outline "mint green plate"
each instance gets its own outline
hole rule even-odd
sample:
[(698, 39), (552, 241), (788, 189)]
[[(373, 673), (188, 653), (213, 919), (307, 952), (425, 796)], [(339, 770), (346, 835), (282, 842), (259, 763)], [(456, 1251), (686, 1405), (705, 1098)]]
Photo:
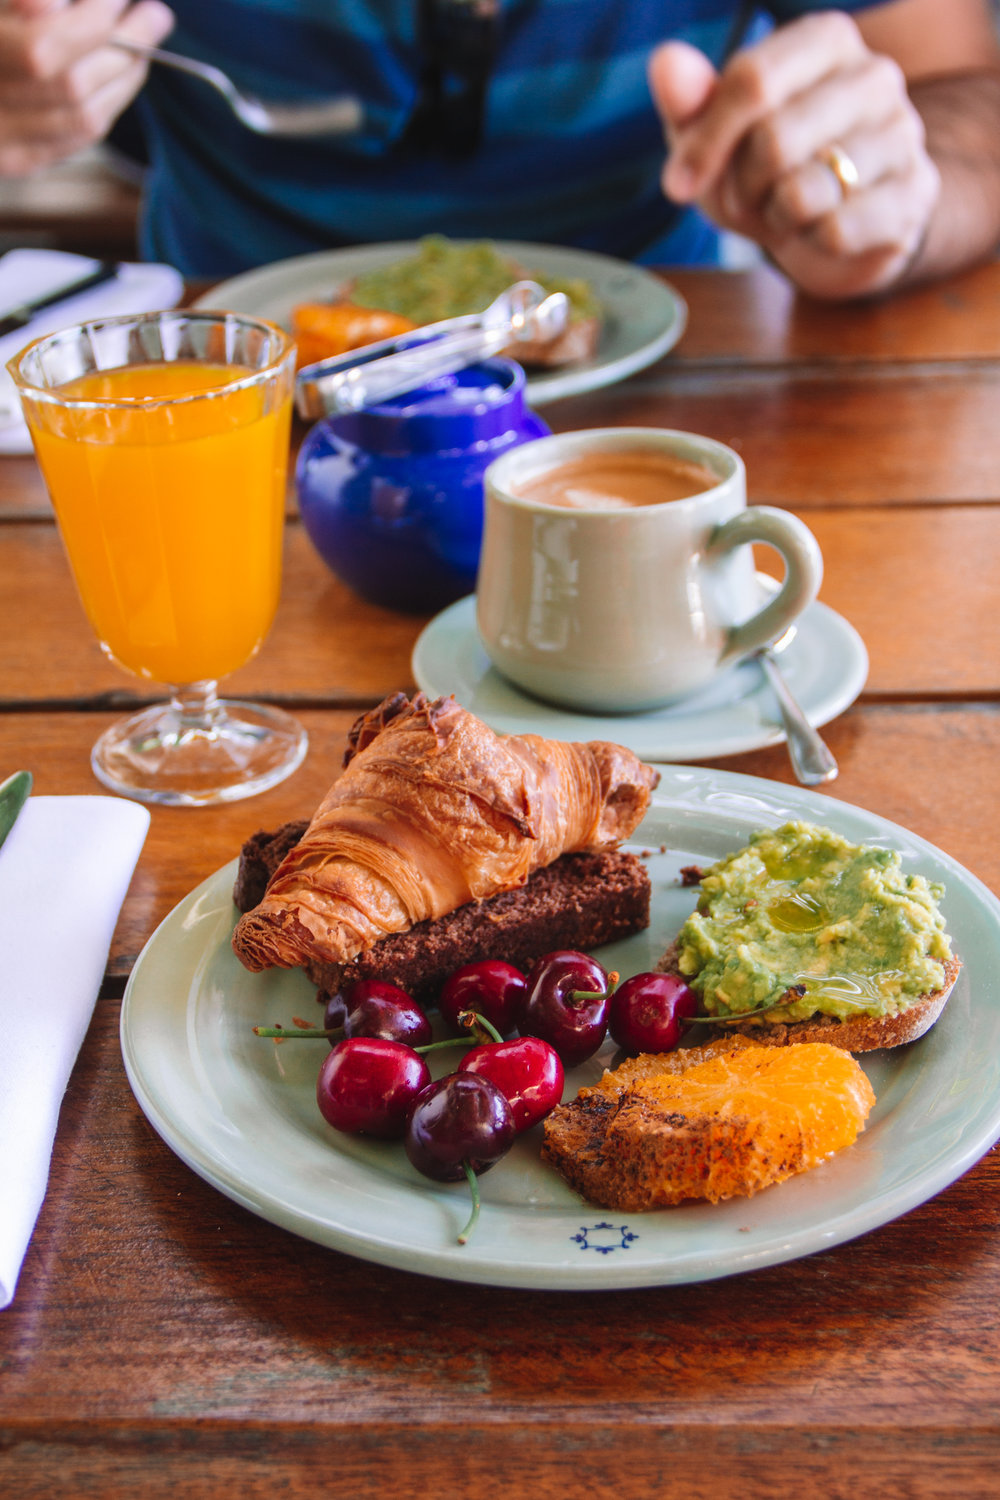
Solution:
[[(860, 1057), (878, 1100), (860, 1140), (816, 1169), (748, 1199), (623, 1216), (591, 1207), (539, 1160), (540, 1126), (518, 1141), (509, 1155), (482, 1178), (483, 1215), (468, 1245), (455, 1243), (468, 1211), (467, 1187), (431, 1183), (411, 1169), (401, 1146), (338, 1135), (319, 1116), (313, 1092), (324, 1045), (294, 1042), (277, 1047), (252, 1036), (251, 1027), (316, 1014), (312, 988), (297, 970), (253, 975), (243, 970), (230, 949), (234, 863), (210, 877), (168, 916), (144, 947), (126, 989), (120, 1039), (130, 1084), (149, 1121), (181, 1159), (220, 1191), (263, 1218), (310, 1240), (377, 1263), (450, 1279), (516, 1287), (586, 1290), (697, 1282), (792, 1260), (878, 1228), (931, 1197), (962, 1174), (1000, 1137), (1000, 903), (975, 877), (933, 846), (874, 815), (814, 792), (731, 773), (665, 765), (653, 806), (640, 830), (653, 884), (653, 920), (649, 931), (601, 951), (603, 961), (625, 973), (648, 969), (675, 934), (695, 900), (678, 878), (682, 865), (709, 862), (743, 843), (752, 830), (798, 817), (827, 824), (853, 840), (898, 847), (906, 868), (944, 883), (947, 924), (964, 967), (940, 1021), (924, 1038), (901, 1049)], [(611, 1045), (567, 1078), (566, 1098), (597, 1077), (614, 1055)]]
[[(498, 250), (540, 275), (587, 279), (602, 305), (605, 315), (596, 353), (591, 358), (550, 370), (528, 370), (527, 395), (532, 406), (609, 385), (647, 367), (677, 344), (687, 323), (687, 306), (676, 290), (644, 268), (602, 254), (562, 247), (512, 241), (496, 241)], [(419, 242), (395, 242), (314, 253), (292, 258), (246, 272), (213, 288), (194, 305), (258, 316), (290, 328), (292, 307), (301, 302), (333, 300), (340, 287), (361, 273), (413, 255)]]

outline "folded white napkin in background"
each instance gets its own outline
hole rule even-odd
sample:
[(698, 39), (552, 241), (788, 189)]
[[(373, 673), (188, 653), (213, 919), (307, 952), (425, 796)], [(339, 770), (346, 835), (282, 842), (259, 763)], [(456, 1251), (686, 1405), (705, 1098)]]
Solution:
[(45, 1194), (60, 1105), (99, 992), (118, 915), (149, 826), (150, 813), (142, 804), (105, 796), (31, 796), (0, 850), (0, 1231), (0, 1309), (11, 1303), (22, 1262)]
[[(183, 280), (179, 272), (169, 265), (123, 263), (114, 278), (39, 312), (26, 327), (0, 338), (0, 454), (24, 454), (33, 451), (29, 434), (22, 417), (16, 386), (4, 367), (6, 362), (37, 337), (91, 318), (145, 312), (175, 307), (183, 292)], [(92, 258), (59, 251), (15, 248), (0, 257), (0, 315), (96, 270), (100, 263)]]

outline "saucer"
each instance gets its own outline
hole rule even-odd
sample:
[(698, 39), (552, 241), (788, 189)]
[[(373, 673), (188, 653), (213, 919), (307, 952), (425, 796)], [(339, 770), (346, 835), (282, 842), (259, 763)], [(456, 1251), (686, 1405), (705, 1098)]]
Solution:
[[(449, 606), (426, 626), (413, 648), (412, 669), (416, 685), (431, 697), (451, 695), (498, 733), (533, 733), (564, 740), (608, 739), (624, 745), (646, 760), (695, 761), (737, 754), (785, 741), (777, 703), (757, 662), (745, 661), (725, 672), (708, 688), (666, 708), (630, 715), (586, 715), (536, 700), (505, 679), (489, 662), (476, 629), (474, 594)], [(801, 614), (793, 638), (780, 654), (780, 662), (791, 689), (814, 727), (828, 723), (854, 701), (867, 679), (868, 657), (863, 641), (849, 622), (827, 606), (816, 601)]]

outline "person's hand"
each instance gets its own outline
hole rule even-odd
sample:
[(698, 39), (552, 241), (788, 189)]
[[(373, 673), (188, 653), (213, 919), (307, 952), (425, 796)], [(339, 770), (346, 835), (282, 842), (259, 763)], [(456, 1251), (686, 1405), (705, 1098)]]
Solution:
[(891, 59), (871, 53), (848, 15), (831, 12), (807, 17), (779, 29), (732, 59), (720, 74), (699, 51), (683, 43), (665, 43), (651, 55), (649, 74), (652, 96), (665, 124), (670, 153), (663, 174), (664, 193), (678, 203), (697, 202), (718, 224), (756, 240), (797, 285), (817, 296), (842, 298), (870, 293), (892, 284), (918, 250), (938, 198), (940, 177), (925, 148), (923, 122), (909, 99), (903, 74)]
[(145, 81), (146, 64), (105, 44), (112, 33), (146, 45), (157, 45), (174, 26), (173, 13), (157, 0), (29, 0), (0, 0), (0, 176), (23, 176), (101, 140)]

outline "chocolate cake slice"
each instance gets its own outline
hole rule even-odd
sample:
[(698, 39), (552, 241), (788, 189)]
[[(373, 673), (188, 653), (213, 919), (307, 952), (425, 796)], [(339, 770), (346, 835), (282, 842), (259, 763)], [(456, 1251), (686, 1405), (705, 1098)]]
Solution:
[[(398, 985), (422, 1003), (433, 1003), (447, 976), (464, 963), (498, 957), (526, 971), (543, 954), (558, 948), (592, 949), (628, 936), (649, 926), (650, 884), (647, 868), (637, 856), (619, 851), (568, 854), (533, 874), (525, 885), (480, 902), (471, 902), (437, 919), (420, 923), (405, 932), (389, 935), (345, 965), (309, 963), (304, 970), (320, 991), (319, 999), (361, 979), (380, 978)], [(272, 833), (257, 833), (243, 847), (233, 898), (242, 912), (248, 910), (261, 899), (268, 877), (304, 829), (305, 824), (287, 824)]]

